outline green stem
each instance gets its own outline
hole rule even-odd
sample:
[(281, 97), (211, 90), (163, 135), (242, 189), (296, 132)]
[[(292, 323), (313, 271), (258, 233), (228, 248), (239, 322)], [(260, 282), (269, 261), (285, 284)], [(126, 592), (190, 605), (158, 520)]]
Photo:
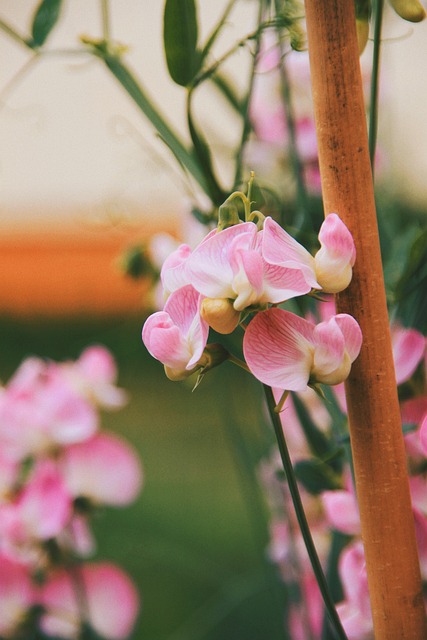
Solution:
[(176, 133), (172, 129), (141, 85), (129, 69), (122, 61), (119, 55), (108, 51), (105, 42), (96, 44), (88, 41), (85, 43), (91, 45), (91, 52), (95, 55), (103, 60), (107, 67), (151, 123), (157, 131), (160, 137), (173, 153), (182, 166), (191, 174), (205, 193), (209, 194), (208, 186), (204, 175), (197, 160), (191, 150), (187, 149)]
[(32, 49), (31, 45), (29, 44), (29, 40), (19, 34), (11, 27), (0, 18), (0, 29), (9, 35), (13, 39), (21, 45), (28, 49)]
[(290, 84), (285, 62), (286, 56), (282, 42), (279, 36), (279, 44), (282, 63), (279, 68), (281, 89), (287, 128), (289, 136), (289, 154), (292, 168), (296, 183), (296, 206), (298, 219), (295, 224), (301, 229), (304, 218), (310, 224), (307, 208), (307, 191), (303, 171), (303, 166), (298, 151), (296, 136), (296, 128), (294, 114), (293, 110)]
[(378, 105), (379, 83), (380, 56), (381, 42), (381, 34), (383, 11), (383, 0), (374, 0), (374, 32), (373, 55), (370, 95), (369, 133), (369, 149), (372, 171), (374, 175), (375, 152), (377, 140), (378, 118)]
[(110, 42), (110, 34), (111, 32), (110, 27), (109, 4), (109, 0), (101, 0), (102, 24), (103, 33), (103, 37), (106, 42)]
[(271, 420), (273, 424), (282, 461), (299, 526), (316, 579), (324, 601), (325, 607), (336, 636), (340, 640), (348, 640), (336, 610), (314, 543), (306, 517), (300, 494), (282, 427), (281, 421), (279, 416), (275, 410), (276, 405), (272, 389), (268, 385), (263, 385), (266, 399)]

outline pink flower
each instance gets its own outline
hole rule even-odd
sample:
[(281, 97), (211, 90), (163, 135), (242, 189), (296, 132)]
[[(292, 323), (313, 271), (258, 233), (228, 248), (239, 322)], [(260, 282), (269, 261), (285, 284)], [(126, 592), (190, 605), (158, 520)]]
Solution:
[(114, 409), (122, 407), (127, 401), (127, 396), (124, 390), (116, 387), (117, 373), (117, 369), (116, 364), (112, 355), (105, 347), (99, 345), (95, 345), (85, 349), (79, 358), (76, 362), (65, 363), (59, 366), (67, 377), (79, 395), (100, 406), (109, 409)]
[(396, 375), (396, 380), (397, 384), (401, 384), (411, 377), (424, 355), (426, 346), (426, 341), (423, 335), (414, 329), (407, 329), (394, 325), (391, 330), (393, 352)]
[(360, 517), (356, 497), (353, 491), (349, 490), (339, 490), (335, 491), (327, 491), (322, 493), (321, 497), (325, 510), (327, 520), (334, 529), (348, 535), (355, 535), (360, 534)]
[[(41, 619), (41, 628), (46, 634), (72, 640), (77, 640), (82, 623), (87, 622), (101, 636), (107, 640), (123, 640), (129, 636), (134, 625), (139, 607), (137, 592), (129, 577), (117, 567), (108, 563), (78, 565), (67, 571), (61, 570), (54, 574), (41, 588), (40, 601), (46, 610)], [(81, 597), (86, 606), (81, 608), (76, 590), (77, 584), (81, 585)]]
[(346, 379), (350, 371), (351, 365), (358, 355), (360, 350), (362, 339), (360, 328), (355, 319), (346, 314), (339, 314), (327, 321), (316, 325), (287, 311), (275, 307), (264, 312), (258, 313), (248, 326), (245, 333), (243, 344), (245, 359), (252, 372), (260, 381), (273, 387), (295, 391), (304, 391), (310, 385), (317, 383), (330, 384), (338, 384)]
[(125, 505), (133, 501), (139, 492), (142, 482), (142, 471), (138, 456), (131, 446), (116, 435), (104, 433), (99, 433), (89, 440), (68, 447), (64, 450), (60, 460), (61, 468), (66, 485), (71, 494), (75, 497), (83, 496), (92, 500), (96, 503), (118, 506)]
[(233, 306), (236, 311), (242, 311), (248, 307), (269, 303), (278, 303), (290, 298), (307, 293), (311, 288), (304, 278), (299, 265), (289, 267), (270, 264), (264, 259), (262, 248), (263, 244), (263, 231), (259, 231), (253, 221), (235, 225), (218, 232), (211, 233), (193, 252), (189, 257), (186, 264), (187, 273), (194, 287), (204, 296), (215, 299), (229, 299), (233, 301)]
[(362, 542), (355, 542), (344, 550), (341, 556), (339, 564), (339, 572), (342, 582), (345, 596), (345, 600), (337, 605), (337, 611), (349, 640), (373, 640), (373, 627), (368, 588), (366, 568)]
[(186, 272), (186, 263), (191, 253), (191, 248), (185, 244), (181, 244), (178, 248), (169, 255), (164, 262), (161, 271), (161, 281), (164, 289), (164, 293), (166, 297), (171, 293), (186, 285), (191, 284)]
[(319, 231), (319, 240), (321, 247), (313, 258), (310, 253), (275, 222), (270, 218), (266, 218), (264, 225), (263, 250), (263, 256), (268, 263), (279, 266), (297, 269), (301, 270), (310, 288), (321, 289), (326, 293), (336, 293), (345, 289), (351, 281), (353, 267), (356, 255), (353, 239), (349, 231), (337, 214), (331, 213), (326, 217)]
[(34, 604), (35, 596), (29, 571), (26, 567), (5, 556), (0, 555), (0, 633), (2, 637), (11, 637), (18, 626), (24, 619), (30, 608)]
[(72, 499), (58, 470), (52, 460), (42, 460), (37, 463), (26, 484), (13, 502), (4, 504), (0, 508), (0, 536), (2, 540), (3, 551), (15, 557), (27, 558), (31, 561), (33, 548), (37, 543), (57, 536), (67, 526), (72, 514)]
[(66, 378), (58, 365), (35, 358), (28, 358), (19, 368), (0, 397), (0, 444), (9, 457), (20, 460), (27, 456), (44, 453), (58, 446), (83, 440), (93, 435), (98, 427), (98, 417), (92, 405), (79, 395)]
[(200, 361), (207, 342), (209, 328), (207, 324), (200, 316), (200, 295), (190, 284), (171, 294), (166, 303), (164, 310), (154, 313), (146, 320), (142, 332), (142, 339), (150, 354), (164, 364), (167, 375), (172, 379), (178, 380), (188, 376), (201, 366)]

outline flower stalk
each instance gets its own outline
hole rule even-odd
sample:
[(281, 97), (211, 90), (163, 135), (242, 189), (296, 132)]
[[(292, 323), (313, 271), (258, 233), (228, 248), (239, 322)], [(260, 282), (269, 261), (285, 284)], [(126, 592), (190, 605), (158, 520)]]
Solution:
[(352, 314), (360, 324), (363, 335), (363, 346), (346, 384), (346, 390), (356, 487), (359, 505), (373, 619), (376, 640), (419, 639), (427, 637), (427, 632), (417, 551), (392, 353), (378, 233), (359, 61), (354, 4), (345, 0), (305, 0), (307, 30), (320, 166), (325, 212), (337, 211), (353, 235), (357, 256), (352, 282), (337, 298), (338, 311)]

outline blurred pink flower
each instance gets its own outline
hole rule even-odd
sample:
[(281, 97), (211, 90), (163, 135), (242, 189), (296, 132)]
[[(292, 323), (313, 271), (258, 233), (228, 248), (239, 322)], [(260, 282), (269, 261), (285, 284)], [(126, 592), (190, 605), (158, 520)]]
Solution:
[(348, 535), (356, 535), (360, 534), (360, 517), (356, 497), (352, 488), (348, 490), (327, 491), (322, 493), (321, 497), (325, 511), (326, 518), (331, 526), (338, 531)]
[(116, 435), (105, 433), (98, 433), (92, 438), (84, 442), (69, 446), (64, 449), (59, 463), (67, 488), (74, 497), (82, 496), (88, 498), (97, 504), (106, 504), (116, 506), (127, 505), (135, 499), (141, 487), (142, 481), (142, 471), (140, 462), (136, 452), (129, 444)]
[(174, 379), (181, 379), (187, 377), (197, 368), (207, 342), (209, 328), (207, 324), (200, 316), (200, 295), (190, 284), (171, 294), (166, 303), (164, 310), (155, 313), (148, 317), (143, 327), (142, 334), (142, 339), (149, 353), (165, 365), (166, 373)]
[[(75, 566), (68, 571), (61, 570), (53, 574), (41, 588), (40, 603), (45, 607), (46, 611), (41, 618), (40, 624), (43, 631), (49, 635), (58, 636), (65, 639), (76, 640), (80, 637), (79, 631), (83, 622), (89, 623), (95, 632), (107, 640), (123, 640), (129, 636), (134, 625), (139, 607), (137, 592), (129, 577), (119, 568), (109, 563), (93, 563)], [(81, 586), (81, 598), (86, 604), (81, 609), (76, 591)]]
[(328, 321), (315, 325), (300, 317), (278, 308), (272, 308), (256, 315), (246, 329), (243, 344), (245, 359), (251, 371), (260, 381), (273, 387), (294, 391), (304, 391), (309, 384), (321, 383), (326, 384), (337, 384), (345, 380), (350, 371), (351, 365), (358, 355), (360, 350), (362, 339), (360, 328), (354, 318), (346, 314), (339, 314)]
[(125, 391), (116, 386), (117, 376), (117, 369), (116, 364), (112, 355), (105, 347), (98, 345), (94, 345), (85, 349), (80, 356), (77, 361), (64, 363), (60, 365), (61, 370), (66, 375), (76, 392), (83, 397), (101, 407), (109, 409), (115, 409), (120, 408), (126, 404), (127, 400), (127, 395)]
[(28, 568), (13, 560), (3, 555), (0, 555), (0, 635), (5, 638), (11, 637), (14, 633), (19, 625), (24, 619), (30, 608), (35, 603), (35, 591), (32, 585), (31, 577)]
[(391, 329), (392, 342), (394, 361), (396, 373), (396, 380), (397, 384), (401, 384), (410, 378), (425, 354), (426, 344), (426, 339), (421, 333), (413, 329), (406, 329), (394, 324)]
[(14, 557), (24, 558), (28, 555), (29, 562), (33, 557), (33, 547), (40, 542), (56, 537), (67, 526), (72, 514), (72, 498), (54, 462), (48, 459), (37, 462), (26, 483), (13, 501), (0, 505), (0, 544), (3, 552)]
[(20, 460), (28, 456), (46, 453), (58, 446), (84, 440), (94, 434), (98, 426), (98, 416), (93, 406), (78, 394), (63, 374), (58, 365), (35, 358), (29, 358), (23, 362), (0, 396), (0, 443), (5, 453), (16, 460)]
[(343, 587), (345, 600), (337, 605), (337, 611), (349, 640), (374, 640), (373, 627), (368, 588), (366, 568), (363, 547), (362, 543), (358, 541), (348, 546), (343, 552), (340, 558), (339, 565), (339, 572)]

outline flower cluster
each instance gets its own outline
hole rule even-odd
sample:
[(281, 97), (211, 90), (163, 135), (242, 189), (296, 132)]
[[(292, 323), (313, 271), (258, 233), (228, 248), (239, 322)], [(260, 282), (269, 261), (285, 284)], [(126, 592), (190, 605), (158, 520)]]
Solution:
[[(266, 384), (288, 390), (300, 390), (318, 383), (337, 384), (345, 380), (361, 346), (361, 333), (357, 322), (348, 314), (341, 314), (317, 325), (276, 306), (295, 297), (316, 292), (335, 293), (344, 290), (350, 282), (355, 258), (355, 249), (352, 236), (337, 214), (329, 213), (322, 225), (318, 237), (320, 248), (313, 256), (275, 221), (259, 212), (248, 212), (247, 221), (220, 219), (218, 229), (211, 230), (193, 251), (188, 245), (181, 245), (165, 260), (161, 272), (161, 280), (167, 300), (163, 309), (149, 316), (143, 327), (142, 338), (150, 354), (163, 363), (168, 377), (174, 380), (181, 380), (196, 372), (203, 373), (230, 356), (220, 345), (208, 344), (209, 328), (220, 334), (230, 334), (240, 325), (246, 329), (242, 344), (247, 366), (256, 377)], [(248, 199), (237, 191), (228, 200), (239, 197), (248, 206)]]
[(116, 366), (111, 354), (100, 345), (85, 349), (78, 361), (57, 363), (33, 357), (24, 361), (6, 386), (0, 392), (0, 635), (7, 638), (20, 637), (36, 625), (49, 637), (72, 639), (79, 637), (83, 627), (89, 627), (101, 637), (113, 640), (125, 639), (130, 633), (139, 607), (137, 592), (130, 578), (119, 568), (109, 563), (82, 561), (95, 551), (95, 543), (90, 528), (90, 515), (100, 505), (126, 505), (135, 499), (141, 486), (142, 472), (138, 457), (131, 446), (116, 435), (100, 430), (99, 409), (113, 410), (122, 407), (127, 401), (125, 392), (116, 386)]
[[(349, 640), (373, 640), (373, 628), (363, 547), (360, 535), (360, 519), (349, 465), (333, 456), (324, 464), (314, 457), (307, 438), (306, 420), (309, 415), (311, 430), (315, 429), (326, 438), (333, 441), (333, 421), (328, 408), (335, 405), (345, 422), (346, 407), (342, 384), (334, 388), (329, 404), (325, 405), (312, 390), (297, 393), (288, 399), (281, 414), (283, 429), (292, 453), (294, 468), (301, 471), (300, 477), (306, 513), (319, 555), (325, 567), (330, 566), (332, 554), (340, 550), (337, 565), (339, 579), (337, 610)], [(410, 474), (410, 484), (423, 581), (427, 584), (427, 513), (425, 472), (427, 461), (427, 399), (425, 391), (426, 371), (426, 342), (424, 336), (415, 330), (394, 326), (391, 331), (397, 383), (400, 390), (402, 422), (407, 431), (405, 438)], [(272, 510), (270, 556), (280, 569), (283, 580), (290, 587), (298, 585), (298, 596), (290, 602), (288, 614), (290, 636), (303, 640), (321, 635), (324, 614), (319, 590), (312, 573), (292, 511), (287, 485), (281, 480), (278, 452), (274, 451), (270, 459), (261, 464), (261, 475)], [(310, 465), (318, 470), (315, 483), (311, 484), (307, 470)], [(330, 305), (321, 304), (323, 316), (331, 315)], [(343, 423), (343, 439), (346, 430)]]

